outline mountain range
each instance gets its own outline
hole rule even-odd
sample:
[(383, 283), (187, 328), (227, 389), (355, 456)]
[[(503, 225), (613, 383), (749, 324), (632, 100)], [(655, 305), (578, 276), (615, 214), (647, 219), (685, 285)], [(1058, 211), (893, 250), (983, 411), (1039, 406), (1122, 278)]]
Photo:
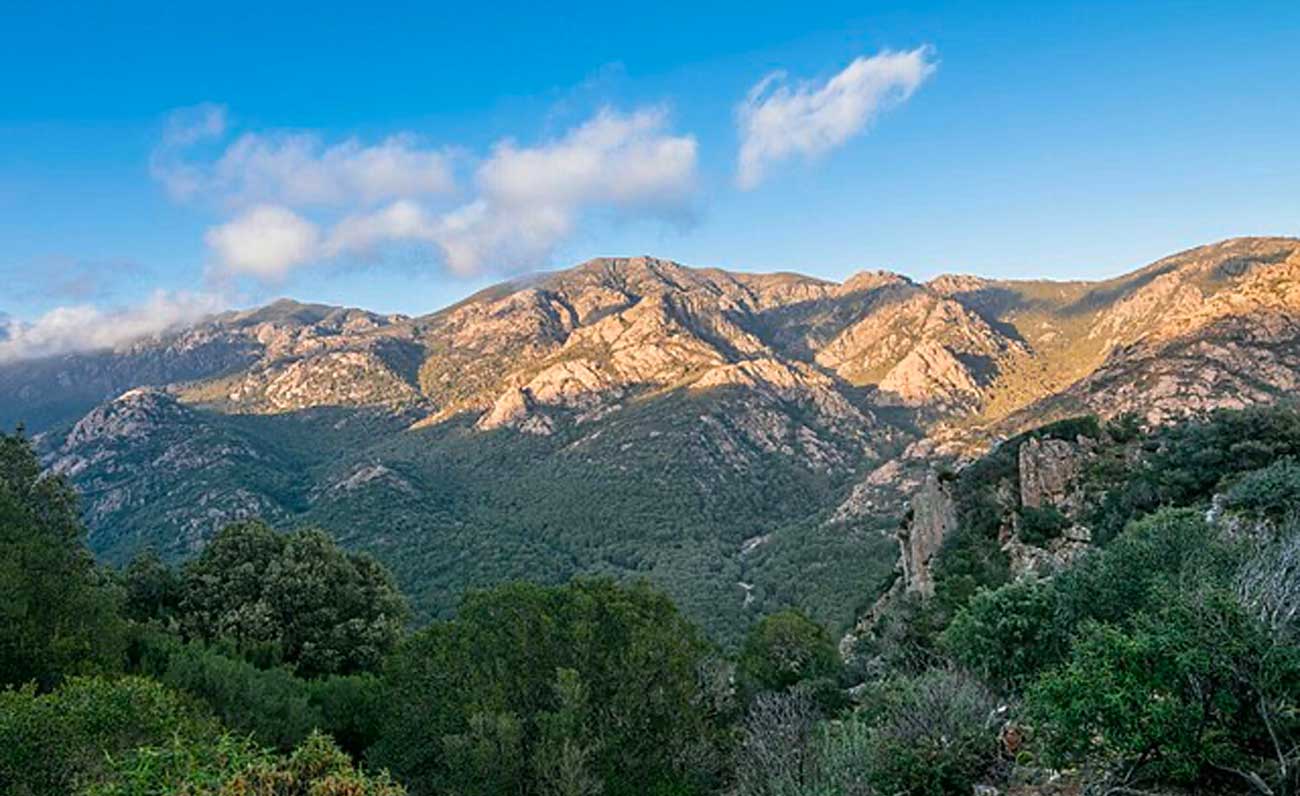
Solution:
[(1210, 410), (1289, 400), (1300, 387), (1300, 239), (1243, 237), (1184, 251), (1117, 278), (1099, 282), (1011, 281), (947, 275), (922, 283), (888, 271), (863, 272), (837, 283), (789, 273), (751, 274), (695, 268), (648, 257), (603, 259), (498, 285), (431, 315), (408, 317), (285, 301), (220, 316), (121, 348), (0, 364), (0, 424), (24, 423), (49, 467), (67, 474), (82, 492), (92, 550), (115, 564), (150, 546), (171, 560), (191, 556), (226, 521), (258, 515), (280, 526), (320, 525), (349, 547), (370, 551), (392, 567), (422, 617), (447, 615), (463, 590), (519, 577), (553, 583), (584, 572), (654, 580), (718, 638), (729, 642), (754, 616), (793, 604), (842, 630), (898, 576), (895, 531), (909, 496), (937, 463), (969, 457), (1022, 430), (1069, 416), (1134, 414), (1154, 424)]

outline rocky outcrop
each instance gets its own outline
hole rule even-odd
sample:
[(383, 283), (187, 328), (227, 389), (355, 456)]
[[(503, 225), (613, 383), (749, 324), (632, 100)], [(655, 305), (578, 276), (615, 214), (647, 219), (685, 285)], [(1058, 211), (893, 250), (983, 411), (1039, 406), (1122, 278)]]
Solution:
[(931, 563), (942, 547), (944, 540), (957, 528), (958, 516), (949, 483), (937, 473), (931, 472), (911, 500), (910, 517), (899, 534), (901, 567), (906, 590), (929, 597), (935, 592)]
[(1049, 506), (1068, 512), (1075, 507), (1076, 501), (1075, 483), (1087, 458), (1087, 451), (1092, 447), (1089, 440), (1083, 437), (1074, 442), (1053, 438), (1030, 437), (1020, 444), (1017, 452), (1019, 479), (1019, 501), (1022, 506), (1037, 508)]

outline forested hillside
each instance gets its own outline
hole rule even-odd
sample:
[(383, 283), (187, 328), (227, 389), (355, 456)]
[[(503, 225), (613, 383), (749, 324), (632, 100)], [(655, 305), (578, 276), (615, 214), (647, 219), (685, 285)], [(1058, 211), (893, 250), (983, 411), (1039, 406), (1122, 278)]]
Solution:
[[(413, 622), (394, 575), (368, 555), (346, 552), (327, 534), (308, 529), (285, 533), (253, 519), (228, 525), (191, 561), (178, 567), (147, 553), (118, 568), (96, 564), (87, 552), (77, 497), (63, 474), (43, 472), (26, 438), (0, 439), (0, 586), (7, 619), (0, 627), (0, 790), (13, 794), (432, 795), (709, 793), (764, 796), (1004, 793), (1297, 793), (1300, 775), (1300, 414), (1286, 407), (1219, 412), (1167, 426), (1149, 426), (1131, 416), (1066, 420), (1013, 437), (965, 467), (938, 470), (913, 501), (901, 532), (901, 571), (841, 645), (821, 623), (795, 611), (777, 611), (753, 625), (732, 653), (723, 649), (652, 585), (586, 577), (556, 585), (516, 582), (460, 594), (453, 618)], [(842, 595), (867, 605), (876, 592)]]

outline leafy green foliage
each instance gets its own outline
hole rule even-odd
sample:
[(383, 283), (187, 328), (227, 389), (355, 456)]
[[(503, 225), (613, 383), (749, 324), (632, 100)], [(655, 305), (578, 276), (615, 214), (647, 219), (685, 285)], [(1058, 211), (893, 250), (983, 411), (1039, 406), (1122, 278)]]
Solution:
[(1089, 620), (1125, 624), (1134, 615), (1153, 606), (1163, 589), (1182, 582), (1227, 582), (1236, 567), (1238, 551), (1207, 523), (1199, 511), (1167, 508), (1133, 524), (1128, 532), (1106, 549), (1094, 553), (1048, 581), (1022, 580), (979, 592), (958, 613), (942, 635), (943, 646), (955, 660), (1005, 689), (1017, 689), (1029, 683), (1043, 670), (1064, 660), (1078, 626)]
[(1059, 509), (1051, 505), (1038, 506), (1023, 506), (1019, 511), (1019, 537), (1024, 543), (1041, 547), (1051, 540), (1059, 537), (1071, 524), (1069, 520)]
[(1047, 673), (1029, 692), (1029, 713), (1041, 726), (1041, 748), (1048, 761), (1057, 764), (1087, 759), (1104, 761), (1130, 770), (1134, 778), (1189, 784), (1229, 778), (1238, 786), (1288, 775), (1274, 770), (1273, 749), (1285, 754), (1277, 739), (1295, 735), (1300, 704), (1300, 649), (1275, 647), (1267, 632), (1247, 615), (1230, 591), (1204, 586), (1188, 591), (1163, 589), (1159, 606), (1138, 615), (1129, 629), (1103, 624), (1088, 624), (1065, 666)]
[(69, 674), (120, 670), (125, 638), (116, 610), (117, 598), (104, 581), (84, 545), (85, 531), (80, 519), (77, 498), (66, 479), (57, 475), (43, 475), (30, 443), (20, 434), (0, 434), (0, 685), (35, 681), (47, 689)]
[[(1100, 457), (1090, 477), (1089, 490), (1098, 497), (1084, 522), (1094, 530), (1094, 540), (1104, 543), (1118, 536), (1128, 522), (1164, 506), (1197, 506), (1207, 504), (1214, 493), (1224, 491), (1243, 474), (1269, 467), (1279, 460), (1300, 456), (1300, 413), (1285, 407), (1257, 407), (1236, 411), (1219, 410), (1205, 418), (1164, 427), (1130, 445), (1113, 446)], [(1138, 456), (1130, 449), (1135, 443), (1139, 447)]]
[(198, 699), (228, 728), (268, 746), (287, 752), (305, 740), (314, 729), (328, 732), (351, 754), (358, 756), (378, 738), (382, 696), (378, 679), (371, 675), (335, 675), (313, 680), (303, 680), (286, 667), (278, 666), (262, 669), (234, 654), (225, 654), (198, 641), (186, 643), (163, 633), (143, 633), (132, 648), (138, 670), (167, 686)]
[(376, 667), (384, 654), (396, 644), (408, 610), (388, 571), (367, 555), (345, 553), (323, 532), (310, 530), (281, 535), (259, 521), (228, 525), (185, 571), (180, 624), (188, 635), (207, 640), (226, 639), (247, 650), (273, 650), (304, 676), (362, 671)]
[(973, 786), (996, 762), (999, 752), (995, 698), (984, 685), (965, 674), (934, 668), (915, 677), (891, 679), (880, 690), (881, 695), (871, 719), (870, 743), (865, 751), (868, 759), (868, 778), (877, 793), (902, 793), (932, 796), (971, 792)]
[[(417, 795), (450, 791), (465, 794), (538, 793), (540, 771), (551, 781), (602, 783), (604, 793), (693, 792), (708, 785), (718, 768), (726, 695), (709, 686), (713, 650), (666, 598), (645, 586), (621, 587), (608, 580), (589, 580), (558, 588), (516, 584), (467, 595), (455, 620), (435, 623), (407, 640), (392, 659), (386, 677), (391, 713), (371, 758), (404, 779)], [(555, 753), (567, 760), (565, 775), (549, 769)]]
[(120, 580), (124, 595), (123, 612), (125, 617), (136, 622), (155, 622), (167, 624), (175, 620), (183, 594), (182, 580), (176, 571), (165, 564), (155, 551), (148, 549), (137, 555), (121, 573)]
[(942, 635), (943, 645), (958, 663), (971, 669), (990, 682), (1006, 689), (1022, 686), (1046, 666), (1060, 660), (1069, 644), (1069, 618), (1059, 616), (1055, 588), (1050, 584), (1035, 580), (1020, 580), (977, 593), (957, 615)]
[(148, 679), (130, 677), (114, 680), (96, 676), (70, 678), (54, 692), (39, 695), (32, 686), (0, 692), (0, 792), (17, 796), (66, 796), (103, 777), (108, 760), (143, 745), (163, 743), (171, 738), (199, 739), (215, 727), (186, 705), (179, 695)]
[(838, 682), (842, 669), (842, 663), (835, 643), (825, 629), (797, 611), (784, 611), (764, 618), (751, 628), (738, 659), (737, 679), (743, 691), (751, 695), (763, 691), (782, 691), (803, 683), (819, 695), (824, 706), (833, 707), (838, 700)]
[(1268, 466), (1245, 474), (1225, 493), (1224, 508), (1242, 513), (1250, 517), (1267, 520), (1276, 523), (1293, 516), (1300, 515), (1300, 461), (1290, 456), (1277, 460)]
[(118, 760), (106, 780), (88, 789), (85, 796), (154, 796), (158, 794), (192, 794), (196, 796), (403, 796), (407, 792), (385, 774), (371, 775), (356, 769), (351, 761), (326, 735), (312, 734), (290, 755), (278, 758), (245, 741), (226, 734), (214, 740), (192, 741), (176, 738), (168, 744), (141, 748)]

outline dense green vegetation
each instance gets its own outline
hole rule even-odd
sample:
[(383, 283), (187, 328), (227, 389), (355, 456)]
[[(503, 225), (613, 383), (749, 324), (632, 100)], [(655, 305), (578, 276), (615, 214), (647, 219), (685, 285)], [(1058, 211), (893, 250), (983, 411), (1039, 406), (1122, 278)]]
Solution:
[[(1006, 497), (1005, 482), (1016, 477), (1018, 437), (948, 479), (959, 523), (935, 563), (935, 596), (900, 593), (882, 605), (846, 662), (827, 626), (798, 610), (769, 611), (729, 653), (652, 584), (600, 576), (510, 583), (464, 592), (454, 612), (411, 629), (404, 599), (385, 567), (315, 531), (280, 532), (256, 521), (228, 526), (200, 556), (177, 568), (146, 552), (118, 570), (97, 568), (86, 551), (75, 496), (61, 476), (44, 475), (21, 435), (0, 439), (0, 584), (6, 613), (0, 639), (0, 792), (17, 795), (386, 796), (729, 794), (736, 796), (869, 796), (965, 794), (981, 783), (1028, 785), (1052, 771), (1092, 792), (1300, 793), (1300, 509), (1296, 502), (1300, 417), (1286, 409), (1224, 413), (1165, 429), (1143, 430), (1130, 420), (1057, 424), (1032, 434), (1087, 442), (1090, 464), (1081, 477), (1082, 506), (1034, 514)], [(1053, 546), (1062, 532), (1082, 522), (1097, 530), (1096, 543), (1053, 571), (1018, 579), (998, 539), (1014, 528), (1024, 543)], [(860, 606), (872, 593), (842, 595)]]
[[(813, 468), (800, 456), (760, 449), (727, 423), (730, 416), (744, 417), (743, 395), (716, 390), (706, 400), (685, 392), (632, 403), (596, 424), (558, 423), (553, 436), (473, 430), (473, 417), (454, 418), (433, 427), (405, 431), (406, 419), (325, 409), (280, 415), (225, 415), (184, 406), (173, 427), (129, 446), (112, 447), (111, 469), (94, 463), (76, 479), (98, 493), (118, 487), (133, 495), (96, 520), (91, 546), (100, 559), (123, 566), (148, 546), (173, 565), (192, 556), (216, 529), (192, 512), (207, 494), (231, 499), (222, 509), (237, 515), (251, 505), (277, 530), (322, 527), (347, 550), (369, 552), (393, 573), (419, 622), (453, 616), (464, 592), (518, 579), (556, 585), (575, 577), (610, 576), (628, 584), (644, 578), (663, 591), (716, 641), (734, 650), (751, 622), (771, 612), (797, 607), (838, 633), (852, 625), (858, 604), (844, 594), (872, 595), (892, 571), (897, 549), (889, 533), (892, 518), (830, 526), (825, 523), (845, 494), (877, 461), (865, 458), (829, 470)], [(150, 464), (182, 445), (232, 454), (198, 471), (161, 472)], [(710, 435), (735, 437), (740, 450), (722, 451)], [(383, 462), (382, 476), (353, 481), (357, 473), (377, 473), (375, 463)], [(700, 423), (702, 415), (718, 419), (717, 432)], [(844, 441), (845, 451), (864, 451), (860, 441)], [(768, 539), (742, 553), (748, 540)], [(892, 453), (885, 443), (872, 456)]]

